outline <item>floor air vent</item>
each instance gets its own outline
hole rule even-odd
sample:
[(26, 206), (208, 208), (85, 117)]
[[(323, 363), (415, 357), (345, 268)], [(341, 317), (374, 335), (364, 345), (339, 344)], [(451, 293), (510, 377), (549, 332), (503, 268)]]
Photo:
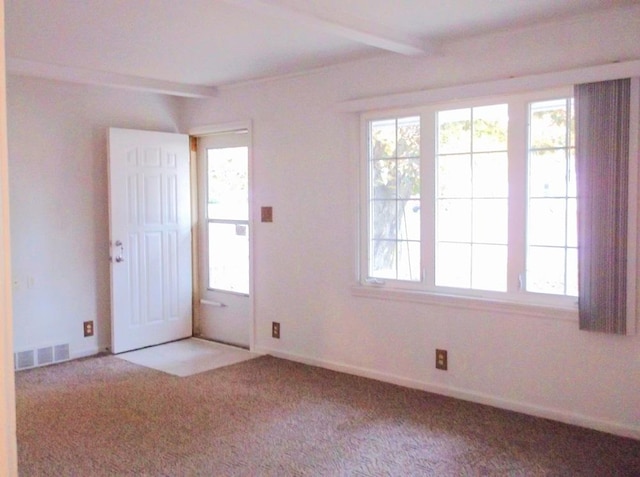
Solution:
[(69, 344), (63, 344), (59, 345), (44, 347), (31, 350), (16, 352), (14, 356), (15, 369), (19, 370), (43, 366), (59, 362), (70, 360)]
[(53, 361), (53, 347), (47, 347), (45, 348), (41, 348), (37, 350), (37, 361), (39, 365), (51, 364)]
[(65, 361), (70, 359), (69, 346), (68, 344), (64, 344), (62, 345), (58, 345), (54, 346), (54, 361), (56, 362)]
[(21, 369), (30, 368), (35, 366), (35, 359), (33, 349), (28, 351), (23, 351), (16, 353), (15, 360), (15, 364), (17, 370)]

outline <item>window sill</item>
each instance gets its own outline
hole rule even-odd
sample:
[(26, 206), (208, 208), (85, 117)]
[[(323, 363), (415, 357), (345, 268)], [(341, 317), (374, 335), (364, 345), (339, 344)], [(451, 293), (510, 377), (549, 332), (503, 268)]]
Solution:
[(577, 305), (571, 306), (560, 306), (541, 304), (536, 304), (485, 298), (460, 296), (424, 291), (404, 290), (382, 287), (359, 285), (354, 285), (351, 289), (352, 295), (357, 297), (393, 301), (420, 303), (432, 306), (440, 306), (450, 308), (462, 308), (468, 310), (487, 311), (528, 316), (538, 318), (578, 322), (578, 312)]

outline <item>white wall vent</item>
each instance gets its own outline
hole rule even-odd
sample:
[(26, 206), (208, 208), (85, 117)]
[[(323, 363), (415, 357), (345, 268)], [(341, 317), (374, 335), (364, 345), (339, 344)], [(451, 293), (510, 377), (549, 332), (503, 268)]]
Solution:
[(54, 361), (56, 362), (65, 361), (70, 359), (69, 345), (67, 344), (61, 344), (63, 345), (58, 345), (54, 346)]
[(46, 347), (44, 348), (39, 348), (37, 351), (37, 362), (39, 366), (47, 364), (51, 364), (53, 361), (53, 347)]
[(23, 351), (16, 353), (15, 358), (15, 366), (18, 370), (27, 368), (34, 367), (35, 363), (34, 354), (33, 350), (29, 350), (27, 351)]
[(70, 358), (69, 344), (59, 344), (61, 345), (50, 346), (39, 348), (32, 350), (19, 351), (14, 354), (15, 369), (20, 370), (43, 366), (69, 360)]

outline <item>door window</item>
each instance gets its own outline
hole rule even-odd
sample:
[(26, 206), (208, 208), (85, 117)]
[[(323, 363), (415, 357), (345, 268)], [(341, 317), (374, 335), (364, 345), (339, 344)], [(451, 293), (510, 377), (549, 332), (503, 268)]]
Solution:
[(244, 294), (249, 294), (249, 252), (248, 147), (229, 147), (207, 149), (207, 209), (208, 277), (208, 289), (226, 291)]

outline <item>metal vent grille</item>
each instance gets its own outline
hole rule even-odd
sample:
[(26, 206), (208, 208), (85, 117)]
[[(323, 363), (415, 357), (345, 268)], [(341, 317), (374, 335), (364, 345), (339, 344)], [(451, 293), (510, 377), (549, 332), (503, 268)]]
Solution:
[(67, 344), (63, 344), (61, 345), (56, 345), (54, 348), (54, 361), (56, 362), (70, 360), (69, 345)]
[(61, 345), (50, 346), (29, 350), (22, 351), (14, 353), (14, 366), (16, 370), (19, 370), (31, 368), (38, 366), (43, 366), (69, 360), (70, 356), (69, 344), (59, 344)]
[(16, 369), (23, 369), (33, 367), (35, 364), (34, 353), (32, 349), (27, 351), (23, 351), (16, 353), (15, 362), (16, 360)]
[(37, 362), (39, 366), (49, 364), (53, 362), (53, 349), (50, 345), (49, 347), (41, 348), (37, 349)]

